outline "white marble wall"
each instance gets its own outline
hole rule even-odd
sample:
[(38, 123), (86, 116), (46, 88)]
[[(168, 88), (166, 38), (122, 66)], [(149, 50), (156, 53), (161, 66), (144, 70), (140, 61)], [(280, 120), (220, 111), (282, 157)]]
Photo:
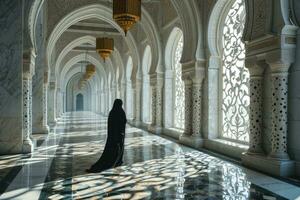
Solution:
[(56, 99), (56, 83), (53, 81), (52, 80), (49, 84), (48, 93), (48, 123), (49, 127), (53, 128), (56, 124), (56, 109), (55, 105)]
[(44, 12), (41, 12), (39, 16), (36, 29), (37, 41), (37, 55), (35, 63), (35, 74), (33, 78), (32, 85), (33, 83), (33, 97), (32, 108), (33, 116), (32, 120), (33, 123), (32, 128), (33, 126), (32, 132), (35, 133), (47, 133), (47, 129), (43, 124), (43, 110), (44, 81), (44, 72), (46, 67), (45, 56), (45, 48), (46, 44), (45, 39), (44, 20), (43, 22), (44, 16)]
[(23, 47), (22, 42), (22, 1), (18, 0), (2, 0), (0, 3), (0, 30), (0, 62), (1, 60), (0, 69), (0, 141), (0, 154), (19, 153), (22, 151), (22, 51)]
[(289, 102), (288, 123), (288, 128), (289, 132), (288, 137), (288, 150), (291, 157), (293, 159), (296, 161), (296, 175), (300, 177), (300, 147), (299, 143), (300, 139), (300, 132), (299, 134), (300, 126), (300, 97), (299, 99), (300, 93), (300, 39), (300, 27), (297, 32), (297, 41), (296, 58), (296, 62), (291, 66), (289, 80), (289, 97), (288, 104)]

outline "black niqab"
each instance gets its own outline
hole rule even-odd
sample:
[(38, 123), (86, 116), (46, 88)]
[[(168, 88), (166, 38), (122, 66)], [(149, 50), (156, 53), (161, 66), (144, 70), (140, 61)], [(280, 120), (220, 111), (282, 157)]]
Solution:
[(123, 103), (121, 99), (116, 99), (114, 102), (113, 107), (109, 114), (108, 121), (108, 134), (106, 144), (102, 155), (98, 161), (87, 171), (92, 172), (99, 172), (115, 167), (122, 165), (123, 161), (122, 162), (124, 147), (125, 129), (127, 120), (126, 115), (122, 107)]

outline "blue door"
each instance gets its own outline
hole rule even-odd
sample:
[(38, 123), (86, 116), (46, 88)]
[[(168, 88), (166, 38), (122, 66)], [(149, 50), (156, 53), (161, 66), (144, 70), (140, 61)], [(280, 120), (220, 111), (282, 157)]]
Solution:
[(76, 111), (83, 111), (83, 95), (82, 94), (78, 94), (76, 97)]

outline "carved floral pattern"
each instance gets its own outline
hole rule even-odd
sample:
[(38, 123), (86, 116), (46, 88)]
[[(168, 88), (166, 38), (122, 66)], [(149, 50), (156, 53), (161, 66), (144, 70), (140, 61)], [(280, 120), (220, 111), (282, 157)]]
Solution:
[(222, 116), (222, 137), (239, 141), (248, 142), (249, 140), (249, 106), (250, 102), (249, 91), (249, 72), (247, 68), (246, 69), (244, 64), (245, 54), (245, 46), (242, 41), (243, 32), (245, 23), (245, 7), (244, 0), (237, 0), (229, 11), (225, 20), (225, 24), (223, 32), (223, 73)]
[(156, 88), (155, 86), (151, 86), (152, 92), (152, 103), (151, 101), (152, 109), (152, 125), (155, 125), (156, 123)]
[(182, 55), (183, 45), (183, 37), (181, 37), (177, 45), (176, 51), (175, 54), (175, 80), (174, 84), (175, 92), (175, 100), (174, 111), (175, 109), (174, 116), (174, 124), (175, 128), (184, 129), (185, 120), (185, 92), (184, 83), (182, 80), (182, 71), (180, 61)]
[(194, 85), (193, 88), (193, 123), (193, 135), (199, 135), (201, 131), (201, 119), (202, 107), (201, 109), (202, 103), (202, 96), (201, 85)]

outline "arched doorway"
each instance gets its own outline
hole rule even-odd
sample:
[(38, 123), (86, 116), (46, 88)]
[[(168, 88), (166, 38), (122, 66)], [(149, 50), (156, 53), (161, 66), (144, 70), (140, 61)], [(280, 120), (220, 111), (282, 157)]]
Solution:
[(82, 94), (78, 94), (77, 96), (76, 94), (76, 111), (83, 111), (83, 107), (84, 103), (83, 95)]
[(181, 29), (175, 27), (171, 32), (169, 36), (165, 50), (165, 60), (166, 64), (165, 79), (165, 116), (164, 123), (166, 128), (174, 128), (184, 130), (185, 116), (185, 91), (184, 84), (182, 80), (182, 72), (181, 67), (182, 67), (180, 62), (182, 54), (183, 48), (183, 33)]
[(143, 75), (142, 77), (143, 79), (142, 102), (142, 121), (145, 123), (150, 123), (151, 119), (151, 106), (150, 83), (149, 70), (151, 66), (152, 59), (152, 55), (150, 46), (148, 45), (145, 49), (143, 59), (142, 71)]

